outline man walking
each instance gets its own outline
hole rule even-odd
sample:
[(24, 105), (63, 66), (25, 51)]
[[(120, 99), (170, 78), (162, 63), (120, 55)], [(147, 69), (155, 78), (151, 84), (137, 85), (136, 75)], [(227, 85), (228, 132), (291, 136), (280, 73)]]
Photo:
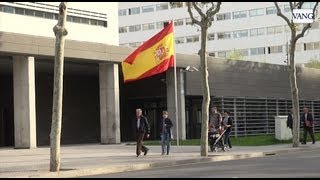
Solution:
[(304, 113), (301, 115), (300, 120), (303, 124), (304, 133), (303, 140), (302, 144), (306, 144), (307, 137), (307, 133), (308, 131), (310, 135), (312, 140), (312, 144), (315, 144), (315, 139), (313, 129), (313, 118), (311, 113), (309, 113), (309, 111), (307, 107), (304, 107), (303, 109)]
[(139, 108), (140, 109), (136, 109), (136, 119), (135, 117), (136, 123), (136, 138), (137, 142), (136, 149), (136, 153), (137, 157), (140, 156), (142, 150), (143, 153), (144, 151), (144, 155), (148, 155), (147, 154), (149, 150), (149, 149), (143, 145), (143, 140), (146, 134), (146, 138), (149, 138), (150, 132), (150, 127), (148, 121), (146, 117), (142, 115), (142, 110)]
[(293, 133), (293, 127), (292, 129), (293, 121), (293, 107), (290, 111), (290, 113), (288, 113), (287, 120), (287, 127), (291, 129), (292, 135)]

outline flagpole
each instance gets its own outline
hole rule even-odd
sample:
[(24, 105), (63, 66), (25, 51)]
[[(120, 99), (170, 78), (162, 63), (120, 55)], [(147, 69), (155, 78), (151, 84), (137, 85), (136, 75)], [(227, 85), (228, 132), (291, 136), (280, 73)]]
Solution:
[[(173, 39), (174, 43), (173, 42), (174, 46), (174, 88), (175, 104), (175, 113), (176, 129), (176, 137), (177, 145), (178, 147), (180, 143), (179, 142), (179, 121), (178, 116), (179, 118), (178, 113), (178, 99), (177, 94), (178, 96), (177, 89), (177, 74), (176, 61), (177, 57), (176, 59), (176, 53), (175, 38)], [(175, 31), (174, 22), (172, 18), (171, 22), (173, 23), (173, 34)]]

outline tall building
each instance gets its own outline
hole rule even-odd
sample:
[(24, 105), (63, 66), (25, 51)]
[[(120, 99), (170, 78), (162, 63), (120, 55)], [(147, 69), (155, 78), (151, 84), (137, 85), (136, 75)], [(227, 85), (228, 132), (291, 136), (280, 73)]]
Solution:
[[(68, 33), (67, 39), (73, 40), (102, 43), (113, 45), (118, 45), (119, 40), (118, 35), (118, 16), (115, 15), (118, 9), (118, 2), (107, 3), (105, 2), (88, 3), (76, 2), (68, 2), (68, 13), (66, 26)], [(0, 2), (0, 31), (23, 34), (47, 37), (54, 37), (53, 28), (57, 23), (59, 2)]]
[[(214, 16), (213, 20), (213, 24), (209, 29), (207, 50), (210, 56), (225, 58), (235, 57), (245, 60), (271, 63), (278, 64), (286, 64), (287, 43), (290, 39), (290, 31), (285, 21), (276, 14), (277, 11), (273, 2), (223, 2), (219, 13)], [(179, 53), (196, 54), (200, 47), (200, 32), (196, 25), (191, 25), (191, 20), (185, 2), (119, 2), (119, 29), (120, 45), (125, 46), (136, 47), (158, 32), (162, 28), (164, 23), (170, 20), (174, 20), (175, 24), (175, 31), (176, 51)], [(305, 63), (312, 59), (320, 59), (320, 32), (318, 16), (311, 29), (306, 32), (305, 37), (301, 38), (297, 43), (296, 50), (296, 63)], [(281, 10), (288, 16), (290, 10), (288, 2), (279, 2)], [(315, 2), (311, 3), (306, 2), (303, 8), (311, 8)], [(199, 17), (195, 10), (194, 12), (195, 17)], [(302, 30), (302, 23), (297, 28)]]

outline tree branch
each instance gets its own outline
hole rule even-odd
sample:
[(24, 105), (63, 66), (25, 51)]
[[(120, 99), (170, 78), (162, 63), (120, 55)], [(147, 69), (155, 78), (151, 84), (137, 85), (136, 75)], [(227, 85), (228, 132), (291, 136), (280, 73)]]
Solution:
[(195, 2), (192, 2), (193, 5), (196, 10), (202, 18), (205, 18), (205, 15), (202, 11), (197, 5)]
[(282, 13), (280, 8), (279, 7), (277, 2), (274, 2), (275, 5), (277, 10), (277, 15), (283, 18), (287, 23), (290, 28), (292, 28), (292, 25), (289, 19)]
[[(212, 17), (213, 16), (218, 12), (219, 12), (221, 4), (221, 2), (217, 2), (217, 6), (216, 7), (213, 11), (209, 12), (208, 17)], [(212, 4), (213, 4), (213, 3), (212, 2)], [(213, 5), (212, 6), (213, 8)]]
[(201, 26), (200, 20), (199, 22), (197, 19), (195, 19), (191, 10), (191, 2), (187, 2), (188, 10), (188, 12), (191, 18), (192, 22), (192, 24), (196, 24), (200, 26)]
[[(301, 33), (300, 33), (296, 36), (295, 41), (296, 41), (304, 36), (305, 32), (310, 28), (311, 28), (311, 23), (309, 23), (305, 26), (303, 27), (305, 28), (303, 28)], [(313, 19), (315, 19), (315, 11), (319, 2), (316, 2), (315, 6), (313, 8)]]

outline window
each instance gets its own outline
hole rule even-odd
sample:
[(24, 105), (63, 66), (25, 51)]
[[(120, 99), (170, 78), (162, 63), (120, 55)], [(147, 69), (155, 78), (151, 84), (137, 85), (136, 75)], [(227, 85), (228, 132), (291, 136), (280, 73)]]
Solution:
[[(295, 51), (303, 51), (304, 49), (304, 44), (302, 43), (297, 43), (295, 49)], [(290, 51), (290, 47), (289, 45), (288, 52)]]
[(268, 54), (277, 53), (281, 53), (283, 50), (282, 46), (270, 46), (272, 47), (268, 47)]
[(128, 9), (128, 13), (129, 15), (140, 14), (140, 7), (136, 7), (134, 8), (130, 8)]
[(285, 5), (284, 8), (284, 12), (290, 12), (291, 10), (289, 5)]
[(54, 15), (55, 14), (46, 12), (45, 14), (45, 18), (50, 19), (54, 19)]
[(134, 48), (139, 46), (143, 43), (139, 42), (132, 42), (134, 43), (129, 43), (129, 46)]
[(81, 18), (81, 23), (85, 24), (89, 24), (89, 19), (87, 18)]
[(208, 34), (208, 37), (207, 37), (209, 41), (214, 40), (214, 33), (212, 33)]
[(178, 20), (174, 20), (174, 25), (177, 26), (182, 26), (184, 24), (183, 19), (176, 19)]
[(272, 14), (276, 14), (277, 12), (277, 11), (276, 7), (268, 7), (270, 8), (266, 8), (266, 13), (267, 15)]
[(259, 16), (265, 15), (264, 14), (264, 9), (262, 8), (260, 9), (254, 9), (249, 11), (249, 13), (250, 17)]
[(308, 43), (304, 43), (304, 50), (316, 50), (320, 48), (320, 42), (312, 42)]
[(34, 16), (35, 12), (34, 10), (26, 9), (25, 10), (25, 15), (32, 16)]
[(273, 26), (271, 27), (267, 27), (267, 33), (268, 35), (272, 34), (276, 34), (284, 32), (283, 31), (283, 26)]
[(35, 11), (35, 16), (38, 17), (42, 17), (43, 19), (44, 15), (44, 12), (39, 11)]
[(156, 27), (157, 29), (161, 29), (164, 28), (165, 24), (168, 24), (170, 22), (166, 21), (161, 21), (163, 22), (158, 22), (156, 23)]
[(20, 8), (17, 8), (16, 6), (15, 10), (15, 14), (25, 15), (24, 14), (24, 9)]
[(265, 33), (265, 28), (256, 28), (254, 29), (250, 29), (250, 36), (258, 36), (266, 34)]
[(208, 55), (212, 57), (215, 57), (215, 52), (209, 52)]
[(170, 2), (170, 5), (171, 9), (175, 8), (179, 8), (183, 7), (183, 2)]
[(118, 15), (121, 16), (126, 16), (127, 14), (127, 10), (125, 9), (121, 9), (118, 11)]
[(231, 33), (229, 32), (224, 32), (220, 33), (217, 33), (218, 39), (218, 40), (221, 39), (231, 39)]
[(198, 42), (199, 40), (199, 36), (190, 36), (186, 37), (186, 43)]
[(142, 29), (143, 31), (147, 30), (151, 30), (155, 29), (155, 24), (153, 23), (147, 23), (149, 24), (144, 24), (142, 25)]
[(180, 44), (185, 43), (184, 41), (184, 37), (177, 37), (176, 39), (175, 37), (175, 42), (176, 44)]
[(160, 10), (164, 10), (168, 9), (168, 3), (160, 3), (162, 4), (157, 4), (156, 6), (156, 10), (159, 11)]
[(252, 48), (250, 49), (251, 55), (258, 55), (265, 54), (265, 48), (264, 47), (261, 47), (257, 48)]
[(141, 29), (141, 25), (132, 25), (134, 26), (129, 26), (129, 32), (134, 32), (142, 30)]
[(3, 7), (3, 12), (10, 13), (14, 13), (14, 9), (16, 9), (14, 7), (6, 6)]
[(127, 33), (128, 31), (128, 27), (126, 26), (124, 27), (119, 27), (119, 33)]
[(233, 12), (233, 19), (244, 18), (248, 17), (247, 16), (247, 11), (235, 11), (237, 12)]
[(220, 51), (217, 53), (218, 57), (226, 57), (227, 55), (227, 51)]
[(185, 21), (186, 21), (186, 25), (191, 25), (192, 22), (191, 18), (186, 18)]
[(233, 34), (234, 39), (235, 38), (248, 37), (248, 30), (242, 30), (240, 31), (234, 31)]
[(142, 13), (153, 12), (154, 12), (155, 8), (154, 9), (154, 5), (149, 5), (151, 6), (143, 6), (142, 9)]
[(220, 13), (222, 14), (217, 14), (217, 18), (218, 22), (220, 20), (226, 20), (231, 19), (231, 13)]
[(79, 23), (81, 22), (80, 18), (78, 17), (73, 16), (72, 18), (72, 22)]
[(90, 22), (91, 25), (97, 25), (98, 24), (97, 20), (91, 19)]

